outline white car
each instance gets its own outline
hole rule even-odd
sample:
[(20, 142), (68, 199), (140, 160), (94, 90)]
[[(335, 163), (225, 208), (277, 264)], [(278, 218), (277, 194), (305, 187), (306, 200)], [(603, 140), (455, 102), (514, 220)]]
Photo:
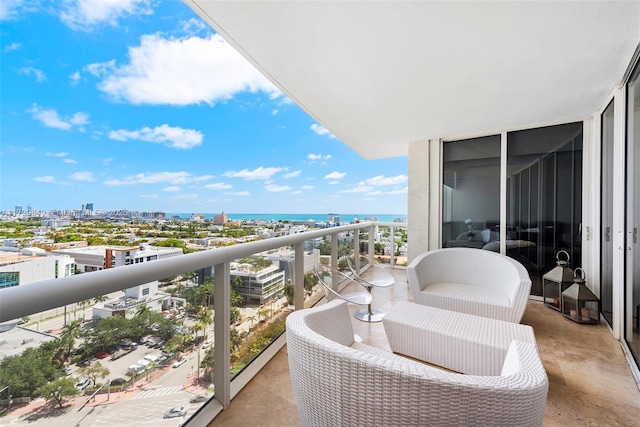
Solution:
[(174, 367), (172, 368), (177, 368), (183, 364), (187, 362), (187, 358), (185, 356), (181, 356), (180, 358), (176, 360), (172, 366)]
[(177, 406), (179, 407), (175, 407), (168, 410), (164, 413), (164, 418), (168, 418), (181, 417), (185, 415), (186, 415), (187, 411), (185, 407), (183, 406)]
[(76, 385), (76, 388), (81, 391), (88, 387), (90, 385), (91, 381), (91, 379), (87, 377), (78, 381)]
[(214, 339), (208, 339), (203, 343), (202, 348), (205, 349), (212, 345), (214, 343)]

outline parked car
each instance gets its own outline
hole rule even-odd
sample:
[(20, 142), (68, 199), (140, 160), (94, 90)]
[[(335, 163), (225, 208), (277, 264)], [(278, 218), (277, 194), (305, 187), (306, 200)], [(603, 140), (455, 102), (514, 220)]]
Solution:
[(66, 376), (72, 375), (73, 374), (73, 370), (70, 368), (68, 367), (63, 370), (63, 374)]
[(119, 377), (120, 378), (116, 378), (110, 381), (111, 385), (122, 385), (126, 383), (127, 381), (126, 379)]
[(205, 349), (212, 345), (214, 343), (214, 339), (208, 339), (203, 343), (202, 348)]
[(175, 407), (168, 410), (164, 413), (164, 418), (168, 418), (179, 417), (185, 416), (187, 412), (186, 408), (183, 406), (177, 406), (179, 407)]
[(197, 403), (207, 401), (210, 397), (210, 395), (206, 393), (201, 393), (203, 394), (198, 394), (192, 397), (191, 396), (190, 403)]
[(109, 353), (105, 351), (97, 351), (99, 352), (95, 353), (95, 357), (101, 359), (107, 358), (109, 355)]
[(85, 389), (90, 385), (91, 381), (91, 379), (87, 377), (84, 378), (79, 380), (76, 384), (76, 388), (81, 391)]
[(173, 368), (177, 368), (183, 364), (187, 362), (187, 358), (184, 356), (182, 356), (176, 360), (173, 365)]

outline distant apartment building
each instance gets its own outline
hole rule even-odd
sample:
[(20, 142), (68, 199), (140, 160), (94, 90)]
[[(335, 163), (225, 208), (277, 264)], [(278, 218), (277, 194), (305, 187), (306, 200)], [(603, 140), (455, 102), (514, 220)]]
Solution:
[(75, 271), (74, 259), (70, 256), (66, 255), (47, 255), (44, 250), (37, 248), (26, 248), (18, 252), (14, 251), (0, 250), (0, 289), (21, 285), (34, 282), (72, 276)]
[(228, 220), (227, 217), (226, 213), (224, 211), (219, 215), (215, 215), (213, 218), (213, 224), (216, 225), (222, 225), (226, 224)]
[[(268, 253), (268, 259), (274, 262), (278, 262), (279, 269), (285, 273), (285, 282), (291, 280), (293, 283), (294, 277), (295, 254), (293, 250), (287, 249), (281, 250)], [(305, 249), (303, 257), (303, 269), (304, 275), (313, 271), (314, 265), (320, 263), (320, 254), (319, 250), (313, 248), (309, 249)]]
[(172, 308), (177, 304), (184, 305), (186, 300), (179, 298), (174, 298), (170, 294), (164, 293), (158, 291), (158, 281), (154, 281), (145, 284), (126, 289), (124, 296), (96, 304), (92, 310), (92, 317), (95, 319), (102, 319), (113, 316), (131, 318), (135, 316), (140, 307), (144, 305), (152, 311), (158, 312)]
[(70, 220), (68, 219), (43, 219), (45, 220), (41, 220), (41, 226), (44, 227), (58, 228), (69, 227), (70, 225)]
[(328, 221), (328, 223), (332, 226), (339, 226), (340, 224), (340, 219), (339, 215), (335, 214), (329, 214)]
[(166, 213), (164, 212), (141, 212), (141, 217), (144, 219), (162, 220), (166, 219)]
[[(244, 297), (247, 302), (253, 304), (263, 304), (277, 298), (284, 291), (285, 276), (285, 272), (280, 270), (279, 266), (273, 265), (262, 268), (256, 268), (249, 264), (232, 263), (230, 273), (231, 283), (237, 290), (240, 295)], [(241, 277), (242, 283), (239, 287), (236, 283), (237, 277)]]
[(182, 248), (162, 247), (152, 247), (145, 243), (138, 246), (126, 247), (128, 246), (109, 246), (105, 245), (66, 249), (53, 250), (51, 254), (68, 255), (72, 256), (75, 260), (77, 268), (82, 272), (98, 271), (103, 269), (135, 264), (182, 255), (183, 253)]

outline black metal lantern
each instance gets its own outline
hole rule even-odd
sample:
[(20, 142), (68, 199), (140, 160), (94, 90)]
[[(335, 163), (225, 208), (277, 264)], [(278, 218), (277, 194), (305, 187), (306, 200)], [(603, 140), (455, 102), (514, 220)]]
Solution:
[[(551, 308), (562, 312), (562, 293), (574, 283), (574, 273), (569, 264), (569, 255), (565, 250), (560, 250), (556, 255), (557, 265), (543, 276), (543, 298), (544, 304)], [(565, 259), (561, 259), (561, 254), (564, 254)]]
[(584, 271), (580, 268), (576, 268), (574, 272), (574, 284), (562, 293), (562, 300), (563, 314), (570, 319), (578, 323), (597, 324), (600, 320), (600, 310), (601, 312), (600, 300), (588, 288), (585, 283), (585, 276)]

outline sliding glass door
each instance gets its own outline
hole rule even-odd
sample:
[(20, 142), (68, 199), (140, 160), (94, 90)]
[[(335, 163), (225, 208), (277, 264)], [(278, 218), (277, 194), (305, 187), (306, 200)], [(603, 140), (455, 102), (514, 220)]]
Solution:
[(625, 339), (636, 361), (640, 365), (640, 246), (638, 237), (640, 225), (640, 172), (637, 167), (640, 163), (640, 66), (638, 64), (627, 86), (627, 135), (626, 142), (627, 162), (626, 175), (627, 179), (626, 186), (626, 199), (627, 213), (625, 246), (627, 250), (626, 264), (625, 297)]
[(556, 254), (562, 249), (569, 254), (571, 268), (582, 266), (581, 234), (582, 214), (582, 152), (583, 124), (579, 122), (507, 133), (507, 231), (506, 254), (522, 263), (528, 269), (532, 282), (532, 295), (542, 295), (541, 277), (556, 265)]
[(467, 247), (499, 251), (500, 181), (500, 149), (501, 143), (500, 134), (486, 137), (459, 141), (445, 142), (443, 146), (443, 214), (442, 247)]
[[(497, 135), (466, 140), (445, 142), (443, 146), (443, 201), (442, 247), (467, 247), (500, 252), (501, 237), (505, 240), (507, 255), (517, 260), (527, 268), (532, 280), (532, 294), (542, 296), (541, 277), (556, 265), (556, 255), (561, 249), (569, 253), (572, 268), (582, 266), (582, 184), (583, 122), (560, 125), (507, 133), (506, 199), (501, 201), (500, 194), (501, 136)], [(500, 224), (500, 204), (506, 204), (507, 224)]]
[(613, 224), (613, 184), (614, 110), (614, 102), (612, 101), (601, 116), (601, 201), (600, 248), (601, 262), (600, 293), (602, 313), (609, 325), (613, 325), (613, 242), (612, 236)]

